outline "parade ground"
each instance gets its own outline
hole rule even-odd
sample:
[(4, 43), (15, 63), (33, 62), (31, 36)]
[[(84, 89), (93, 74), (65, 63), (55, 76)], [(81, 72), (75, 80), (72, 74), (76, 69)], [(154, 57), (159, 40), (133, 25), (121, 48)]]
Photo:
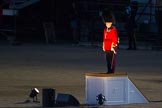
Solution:
[[(106, 72), (106, 63), (104, 53), (101, 47), (89, 46), (81, 46), (69, 44), (57, 44), (53, 45), (39, 44), (24, 44), (20, 45), (0, 45), (0, 107), (3, 108), (7, 107), (26, 108), (42, 108), (42, 88), (51, 88), (55, 89), (55, 94), (60, 93), (65, 93), (73, 95), (81, 104), (79, 107), (98, 108), (104, 107), (111, 108), (162, 108), (162, 51), (148, 50), (131, 50), (119, 49), (118, 51), (117, 58), (116, 73), (127, 73), (129, 78), (149, 101), (149, 103), (145, 104), (114, 105), (112, 106), (93, 106), (85, 104), (85, 73), (90, 72)], [(38, 100), (39, 102), (35, 103), (29, 98), (29, 94), (32, 88), (36, 87), (40, 92), (38, 95)], [(26, 100), (31, 100), (31, 102), (26, 102)]]

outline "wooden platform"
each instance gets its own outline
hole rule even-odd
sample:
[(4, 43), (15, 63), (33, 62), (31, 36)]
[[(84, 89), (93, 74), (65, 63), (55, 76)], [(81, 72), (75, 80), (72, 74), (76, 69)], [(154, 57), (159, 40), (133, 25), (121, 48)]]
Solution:
[(99, 104), (97, 99), (96, 98), (97, 96), (101, 94), (104, 96), (105, 100), (103, 104), (104, 105), (120, 105), (124, 104), (141, 103), (149, 103), (148, 99), (139, 91), (129, 78), (127, 73), (116, 73), (112, 74), (102, 73), (86, 73), (85, 76), (86, 84), (85, 88), (86, 92), (86, 103), (88, 104), (92, 104), (96, 105)]
[(87, 73), (86, 72), (85, 76), (89, 76), (102, 77), (110, 77), (123, 76), (127, 76), (127, 73), (115, 73), (111, 74), (105, 73), (91, 73), (93, 72), (89, 73), (91, 72)]

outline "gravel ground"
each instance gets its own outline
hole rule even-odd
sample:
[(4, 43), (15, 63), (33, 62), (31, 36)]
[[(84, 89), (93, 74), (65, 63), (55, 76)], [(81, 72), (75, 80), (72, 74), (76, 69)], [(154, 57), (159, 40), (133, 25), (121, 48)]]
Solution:
[[(162, 108), (162, 52), (160, 51), (142, 50), (130, 51), (119, 49), (118, 51), (116, 72), (119, 73), (127, 72), (130, 79), (134, 82), (137, 87), (145, 96), (151, 103), (145, 104), (133, 104), (125, 105), (103, 106), (90, 106), (85, 104), (85, 73), (90, 72), (106, 72), (106, 63), (104, 58), (104, 54), (101, 48), (97, 47), (87, 46), (89, 47), (77, 46), (68, 44), (60, 45), (32, 45), (26, 44), (18, 46), (5, 45), (1, 45), (0, 48), (0, 107), (17, 107), (42, 108), (42, 88), (53, 88), (56, 90), (56, 94), (59, 93), (66, 93), (71, 94), (77, 98), (81, 104), (80, 108), (81, 107), (97, 107), (120, 108)], [(40, 103), (29, 102), (28, 104), (24, 102), (29, 99), (28, 97), (30, 89), (36, 87), (40, 90), (40, 94), (38, 94), (38, 99)]]

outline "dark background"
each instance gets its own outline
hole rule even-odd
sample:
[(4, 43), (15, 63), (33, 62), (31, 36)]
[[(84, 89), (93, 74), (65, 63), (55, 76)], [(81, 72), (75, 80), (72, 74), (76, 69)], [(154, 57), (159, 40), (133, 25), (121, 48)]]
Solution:
[[(34, 4), (19, 10), (18, 15), (14, 16), (0, 16), (1, 18), (0, 28), (5, 29), (11, 29), (14, 31), (12, 32), (6, 32), (7, 35), (16, 35), (16, 39), (17, 41), (26, 42), (44, 42), (45, 38), (44, 33), (43, 23), (48, 22), (52, 22), (54, 25), (55, 32), (57, 40), (57, 42), (63, 41), (64, 42), (73, 42), (72, 31), (70, 27), (70, 22), (72, 18), (72, 17), (76, 17), (78, 19), (79, 31), (78, 35), (79, 39), (83, 37), (88, 37), (88, 40), (92, 40), (92, 36), (93, 36), (93, 40), (96, 40), (101, 41), (102, 30), (104, 26), (100, 16), (98, 15), (99, 11), (103, 11), (105, 9), (109, 9), (113, 10), (116, 15), (120, 16), (121, 17), (116, 17), (119, 22), (120, 20), (118, 19), (124, 19), (122, 18), (123, 16), (119, 13), (123, 11), (124, 11), (125, 4), (129, 1), (127, 0), (114, 0), (116, 1), (110, 0), (107, 1), (103, 0), (70, 0), (66, 1), (62, 0), (40, 0), (40, 2)], [(4, 39), (4, 40), (8, 37), (2, 36), (0, 33), (1, 40)], [(75, 11), (72, 5), (72, 3), (75, 3)], [(8, 5), (4, 5), (3, 8), (8, 8)], [(114, 6), (111, 4), (115, 4), (119, 6)], [(88, 31), (84, 30), (88, 28)], [(82, 35), (87, 34), (84, 36)], [(107, 4), (109, 3), (110, 5)], [(94, 24), (97, 23), (96, 25)]]

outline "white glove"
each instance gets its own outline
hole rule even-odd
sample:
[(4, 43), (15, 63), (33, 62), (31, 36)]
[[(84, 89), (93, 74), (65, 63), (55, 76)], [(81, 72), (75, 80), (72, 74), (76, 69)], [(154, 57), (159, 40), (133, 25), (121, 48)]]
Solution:
[(114, 48), (112, 46), (111, 51), (115, 52), (113, 53), (116, 54), (116, 52)]

